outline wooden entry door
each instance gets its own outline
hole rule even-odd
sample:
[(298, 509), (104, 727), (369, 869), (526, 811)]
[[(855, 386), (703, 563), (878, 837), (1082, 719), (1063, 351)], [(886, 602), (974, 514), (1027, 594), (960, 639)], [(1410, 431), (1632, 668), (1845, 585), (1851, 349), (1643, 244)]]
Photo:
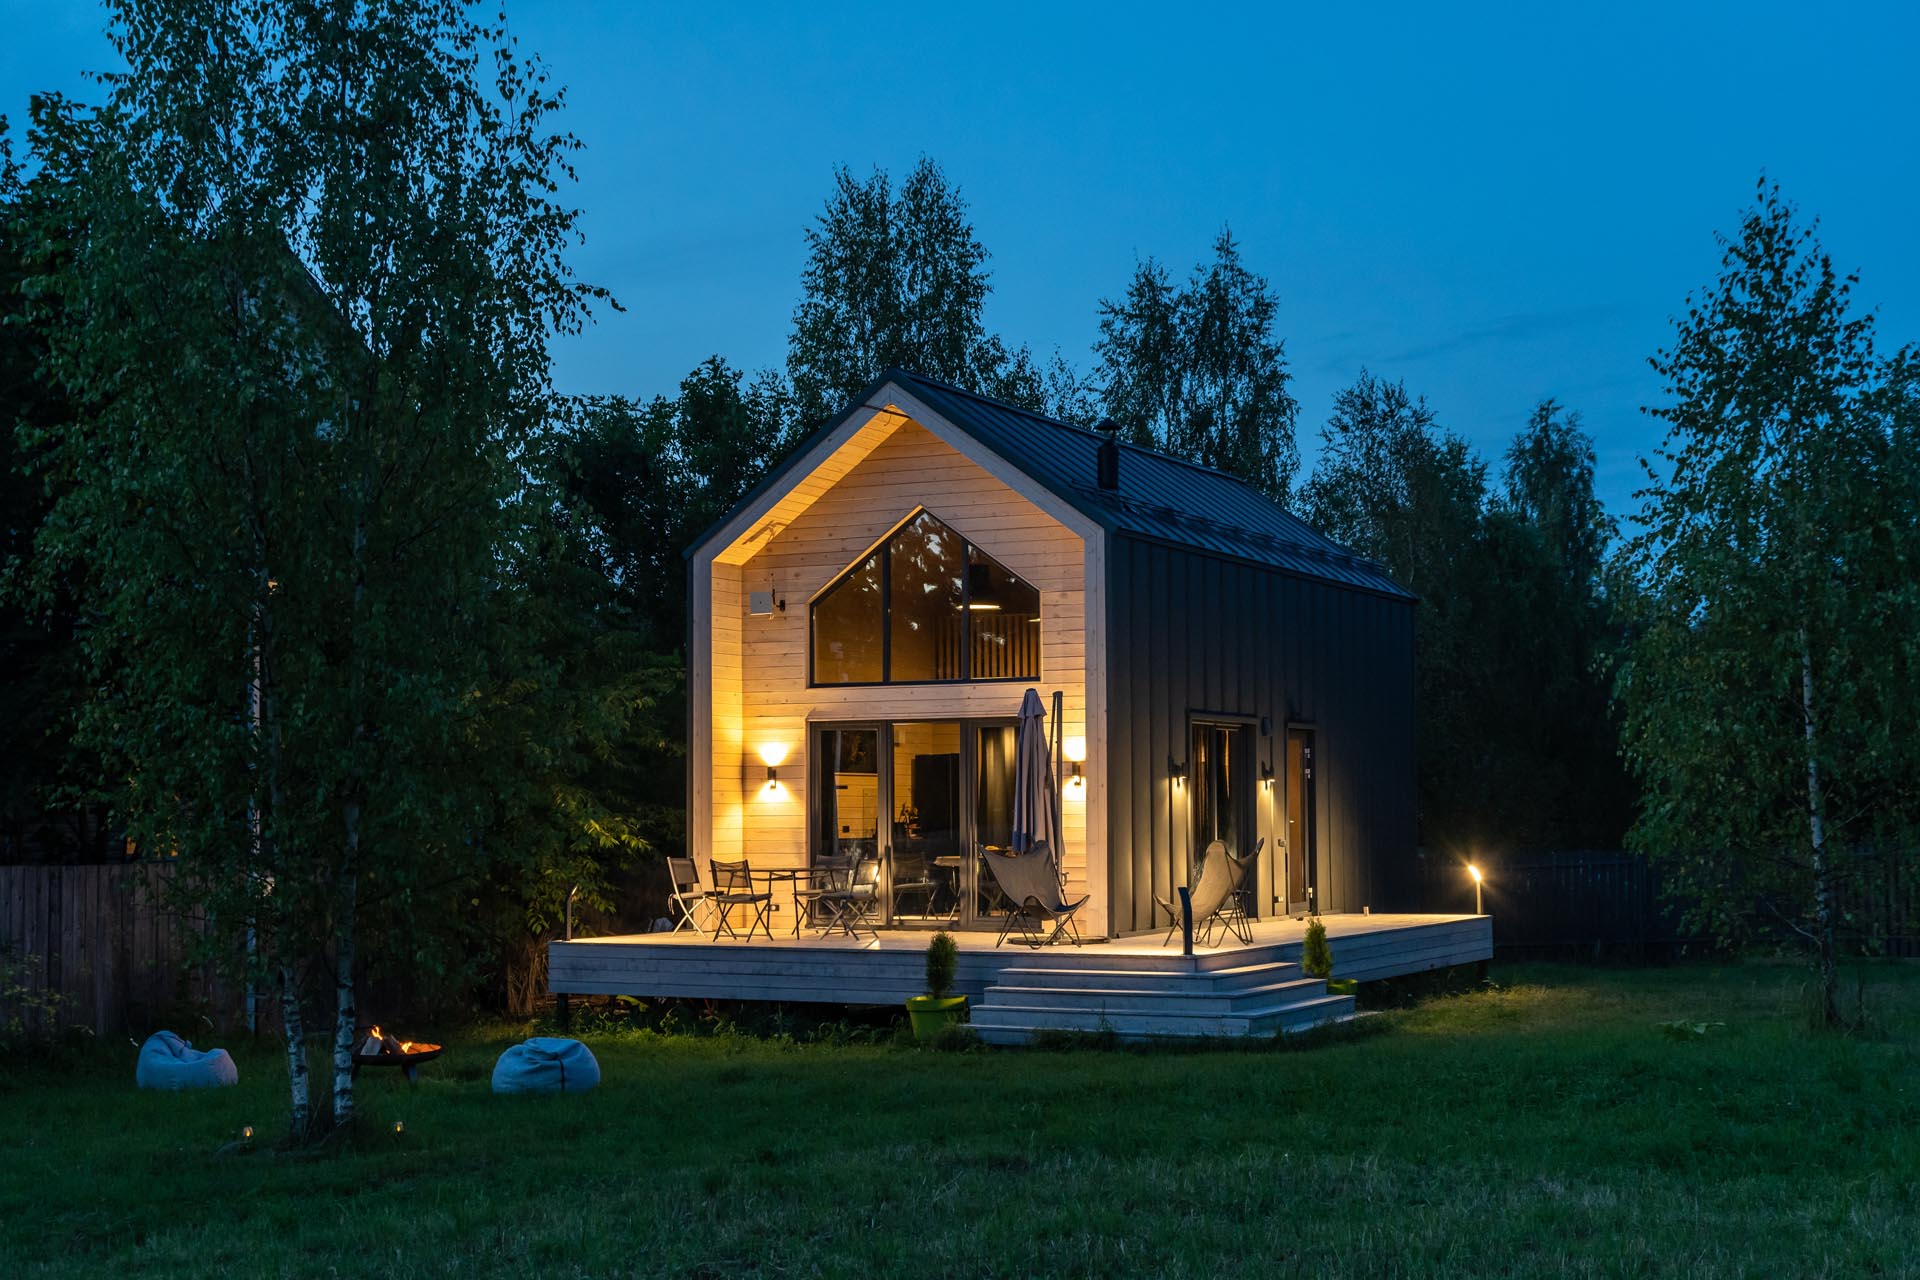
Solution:
[(1310, 913), (1318, 909), (1317, 890), (1319, 881), (1315, 793), (1315, 734), (1311, 728), (1291, 727), (1287, 730), (1284, 786), (1286, 853), (1285, 890), (1286, 908), (1289, 914)]

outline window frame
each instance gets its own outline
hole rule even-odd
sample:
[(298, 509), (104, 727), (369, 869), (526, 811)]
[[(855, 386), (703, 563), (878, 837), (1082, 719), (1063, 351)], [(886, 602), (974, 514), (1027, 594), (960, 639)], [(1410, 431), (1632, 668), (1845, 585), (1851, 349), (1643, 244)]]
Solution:
[[(1037, 650), (1033, 674), (977, 678), (972, 675), (972, 644), (971, 573), (966, 570), (974, 553), (1035, 593), (1036, 602), (1035, 620), (1045, 629), (1040, 589), (996, 558), (943, 517), (921, 504), (892, 526), (807, 600), (807, 687), (830, 689), (1030, 683), (1043, 679), (1044, 649)], [(959, 656), (964, 674), (957, 678), (924, 680), (892, 680), (892, 558), (888, 548), (893, 539), (922, 515), (930, 516), (960, 539), (962, 568), (960, 610), (963, 618)], [(881, 679), (876, 681), (822, 681), (817, 677), (815, 612), (821, 601), (877, 555), (880, 577)]]

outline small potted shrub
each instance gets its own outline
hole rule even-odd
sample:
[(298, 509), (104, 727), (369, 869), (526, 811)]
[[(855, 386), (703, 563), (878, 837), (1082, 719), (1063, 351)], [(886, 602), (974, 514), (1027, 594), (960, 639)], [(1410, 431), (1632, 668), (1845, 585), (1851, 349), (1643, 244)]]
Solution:
[(949, 996), (956, 973), (958, 949), (954, 939), (943, 930), (935, 934), (926, 951), (927, 994), (909, 998), (906, 1003), (915, 1036), (922, 1041), (931, 1041), (946, 1027), (963, 1021), (967, 1008), (966, 996)]
[(1332, 974), (1332, 956), (1324, 924), (1317, 915), (1310, 918), (1303, 942), (1300, 964), (1302, 972), (1308, 977), (1326, 979)]

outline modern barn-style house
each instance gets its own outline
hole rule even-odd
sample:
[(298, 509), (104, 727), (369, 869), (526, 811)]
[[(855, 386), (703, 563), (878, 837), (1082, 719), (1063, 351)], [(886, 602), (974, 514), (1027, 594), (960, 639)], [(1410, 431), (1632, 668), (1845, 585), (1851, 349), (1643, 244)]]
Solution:
[[(1307, 912), (1321, 913), (1335, 939), (1336, 972), (1364, 978), (1486, 958), (1491, 948), (1485, 917), (1401, 917), (1413, 848), (1413, 598), (1376, 565), (1331, 542), (1236, 478), (904, 372), (890, 373), (806, 443), (691, 549), (689, 855), (706, 894), (729, 863), (749, 862), (761, 902), (730, 909), (762, 932), (745, 943), (703, 930), (553, 944), (554, 990), (884, 1002), (917, 991), (919, 949), (935, 925), (963, 940), (961, 989), (986, 998), (977, 1023), (1020, 977), (1059, 997), (1064, 973), (1161, 975), (1101, 978), (1100, 1018), (1139, 1012), (1139, 1031), (1255, 1030), (1320, 1020), (1345, 1006), (1290, 972)], [(1104, 943), (1038, 953), (996, 945), (1011, 905), (991, 862), (1014, 841), (1016, 715), (1031, 688), (1056, 712), (1060, 864), (1080, 935)], [(1167, 911), (1216, 841), (1241, 867), (1242, 936), (1185, 957)], [(816, 939), (808, 869), (845, 863), (866, 869), (871, 933)], [(1317, 1000), (1292, 1019), (1225, 1016), (1264, 1008), (1230, 997), (1187, 1018), (1148, 987), (1172, 999), (1253, 989), (1269, 999)], [(1008, 1026), (1077, 1025), (1072, 1018), (1023, 1017)]]

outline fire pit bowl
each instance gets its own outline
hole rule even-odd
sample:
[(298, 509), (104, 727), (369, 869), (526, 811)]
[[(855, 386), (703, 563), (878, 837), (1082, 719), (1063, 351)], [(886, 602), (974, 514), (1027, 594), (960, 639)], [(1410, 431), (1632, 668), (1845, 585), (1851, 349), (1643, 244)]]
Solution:
[(411, 1084), (417, 1080), (419, 1066), (440, 1056), (444, 1051), (444, 1045), (411, 1041), (384, 1034), (378, 1025), (365, 1029), (356, 1036), (356, 1046), (352, 1056), (354, 1077), (364, 1067), (399, 1067)]

